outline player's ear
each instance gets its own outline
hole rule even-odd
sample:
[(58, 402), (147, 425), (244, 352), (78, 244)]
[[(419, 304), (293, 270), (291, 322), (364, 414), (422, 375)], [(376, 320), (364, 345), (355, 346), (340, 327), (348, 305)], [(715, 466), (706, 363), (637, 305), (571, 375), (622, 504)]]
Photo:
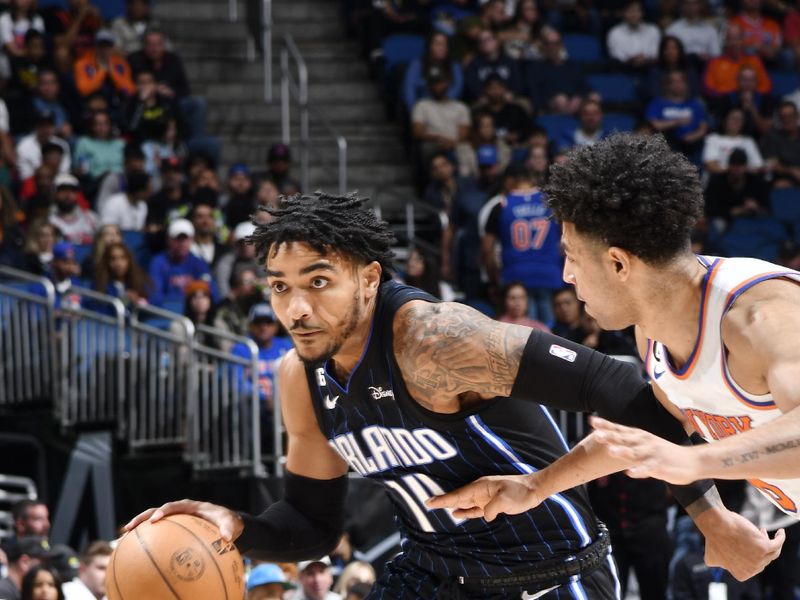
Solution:
[(614, 270), (619, 279), (623, 281), (627, 280), (630, 275), (631, 267), (631, 256), (629, 252), (621, 248), (614, 246), (608, 247), (607, 254), (608, 258), (611, 262)]
[(361, 268), (361, 279), (366, 291), (368, 299), (376, 296), (381, 282), (382, 268), (379, 262), (373, 261)]

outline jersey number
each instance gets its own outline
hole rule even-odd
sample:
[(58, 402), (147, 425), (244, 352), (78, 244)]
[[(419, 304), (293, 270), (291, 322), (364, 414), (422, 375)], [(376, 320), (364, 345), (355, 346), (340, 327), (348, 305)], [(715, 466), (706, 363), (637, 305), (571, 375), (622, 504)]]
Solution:
[(537, 250), (541, 248), (545, 241), (551, 225), (551, 220), (547, 218), (537, 218), (533, 219), (517, 219), (512, 222), (511, 227), (511, 235), (512, 245), (514, 249), (520, 252), (526, 251), (530, 249)]
[(785, 510), (793, 513), (797, 513), (797, 507), (794, 501), (790, 498), (778, 487), (757, 479), (750, 479), (749, 482)]
[[(427, 508), (426, 501), (434, 495), (440, 495), (445, 492), (435, 481), (425, 474), (404, 475), (399, 481), (385, 481), (386, 485), (393, 490), (407, 507), (409, 512), (417, 521), (420, 528), (426, 532), (434, 532), (435, 530), (428, 513), (435, 512)], [(465, 519), (454, 518), (450, 509), (434, 511), (440, 514), (444, 514), (455, 525), (460, 525)]]

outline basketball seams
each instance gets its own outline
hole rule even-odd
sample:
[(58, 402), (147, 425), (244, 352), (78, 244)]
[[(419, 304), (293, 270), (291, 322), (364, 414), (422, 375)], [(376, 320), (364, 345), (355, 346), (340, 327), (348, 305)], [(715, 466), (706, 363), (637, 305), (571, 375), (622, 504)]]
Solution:
[(168, 521), (182, 528), (198, 541), (200, 545), (210, 558), (212, 563), (218, 572), (223, 589), (225, 593), (225, 600), (228, 600), (228, 591), (225, 577), (215, 557), (206, 546), (206, 542), (199, 537), (189, 528), (175, 520), (167, 518)]
[[(124, 598), (119, 585), (118, 581), (116, 566), (116, 559), (111, 561), (111, 566), (112, 568), (114, 585), (117, 591), (120, 600), (124, 600)], [(120, 541), (120, 546), (123, 541)]]
[[(148, 549), (137, 528), (133, 530), (141, 547), (153, 565), (156, 571), (177, 600), (182, 600), (161, 570)], [(175, 521), (169, 521), (173, 523)]]

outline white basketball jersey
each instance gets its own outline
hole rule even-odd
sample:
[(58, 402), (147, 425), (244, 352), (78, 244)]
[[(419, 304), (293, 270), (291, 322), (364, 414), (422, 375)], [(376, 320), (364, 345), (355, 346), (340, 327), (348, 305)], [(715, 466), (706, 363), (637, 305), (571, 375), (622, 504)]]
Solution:
[[(800, 273), (761, 260), (745, 258), (720, 258), (699, 256), (698, 260), (709, 269), (702, 283), (701, 310), (695, 346), (686, 364), (678, 370), (672, 365), (667, 348), (660, 342), (649, 340), (645, 366), (648, 375), (666, 394), (669, 400), (681, 410), (698, 433), (709, 443), (768, 423), (782, 414), (773, 401), (771, 394), (756, 396), (748, 393), (738, 386), (729, 373), (721, 336), (721, 319), (740, 295), (753, 286), (768, 279), (789, 278), (800, 282)], [(750, 480), (771, 502), (788, 514), (800, 518), (800, 479)]]

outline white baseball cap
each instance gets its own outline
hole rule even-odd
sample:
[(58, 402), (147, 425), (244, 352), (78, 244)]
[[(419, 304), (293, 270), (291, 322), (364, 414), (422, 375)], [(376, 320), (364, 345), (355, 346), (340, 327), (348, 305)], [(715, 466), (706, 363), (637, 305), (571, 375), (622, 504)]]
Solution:
[(235, 228), (233, 232), (233, 237), (234, 241), (242, 241), (251, 236), (256, 231), (256, 226), (252, 222), (246, 221), (238, 224)]
[(56, 189), (64, 187), (80, 188), (79, 180), (73, 175), (69, 173), (59, 173), (54, 180), (54, 185)]
[(332, 565), (330, 557), (326, 555), (321, 558), (316, 560), (302, 561), (297, 563), (298, 569), (301, 573), (310, 566), (317, 563), (322, 564), (327, 567), (329, 567)]
[(186, 219), (180, 218), (174, 220), (169, 224), (167, 232), (170, 238), (174, 238), (183, 235), (190, 237), (194, 237), (195, 231), (191, 222)]

